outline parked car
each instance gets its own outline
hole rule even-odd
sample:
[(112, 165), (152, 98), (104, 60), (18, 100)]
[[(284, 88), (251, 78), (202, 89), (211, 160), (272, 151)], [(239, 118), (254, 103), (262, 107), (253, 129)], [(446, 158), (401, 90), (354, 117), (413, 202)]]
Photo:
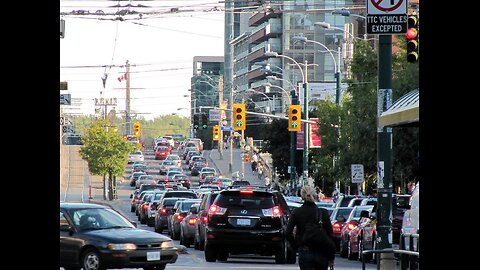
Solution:
[(365, 214), (368, 216), (372, 210), (373, 206), (368, 205), (366, 206), (354, 206), (349, 216), (346, 220), (344, 225), (341, 230), (340, 237), (340, 256), (344, 258), (353, 258), (354, 255), (349, 248), (350, 234), (349, 236), (350, 231), (354, 229), (357, 226), (362, 214), (363, 210), (369, 211)]
[(285, 236), (285, 230), (290, 212), (288, 206), (281, 193), (277, 191), (269, 191), (265, 189), (247, 188), (237, 188), (220, 191), (214, 202), (210, 207), (208, 211), (208, 222), (206, 228), (205, 246), (204, 249), (205, 259), (207, 262), (226, 261), (230, 254), (256, 254), (275, 257), (275, 262), (279, 264), (290, 263), (295, 263), (296, 257), (296, 252), (290, 245)]
[(139, 268), (150, 269), (157, 267), (156, 269), (165, 269), (167, 263), (175, 263), (178, 257), (177, 250), (172, 240), (166, 236), (138, 228), (117, 211), (107, 206), (90, 203), (60, 203), (60, 267), (67, 269), (80, 269), (97, 270), (109, 268)]

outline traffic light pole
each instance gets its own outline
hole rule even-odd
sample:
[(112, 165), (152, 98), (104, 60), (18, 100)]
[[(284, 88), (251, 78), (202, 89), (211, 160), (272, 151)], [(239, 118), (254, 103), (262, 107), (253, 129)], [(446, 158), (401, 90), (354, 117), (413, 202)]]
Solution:
[(223, 78), (221, 75), (218, 82), (218, 89), (219, 105), (220, 109), (221, 107), (220, 114), (220, 119), (218, 125), (220, 128), (220, 132), (219, 130), (220, 137), (218, 141), (218, 149), (220, 157), (218, 158), (221, 160), (223, 160), (223, 132), (221, 128), (223, 125), (223, 121), (222, 117), (224, 110), (222, 109), (223, 107)]
[[(304, 123), (304, 136), (303, 159), (303, 179), (302, 186), (305, 184), (308, 179), (308, 163), (309, 141), (309, 125), (308, 123)], [(305, 61), (305, 68), (303, 85), (304, 99), (304, 111), (303, 109), (304, 120), (308, 121), (309, 117), (309, 93), (307, 75), (307, 71), (308, 63), (306, 59)]]
[[(392, 248), (390, 240), (392, 235), (391, 228), (391, 216), (392, 194), (393, 190), (392, 185), (392, 133), (391, 128), (378, 126), (377, 120), (377, 209), (377, 229), (378, 249)], [(379, 35), (378, 68), (377, 111), (377, 116), (380, 117), (382, 113), (391, 105), (392, 81), (392, 35)], [(378, 264), (378, 269), (382, 269), (386, 267), (380, 260)], [(380, 254), (382, 258), (384, 254)]]
[[(297, 134), (295, 131), (291, 131), (290, 134), (290, 191), (293, 190), (295, 180), (296, 172), (295, 164), (296, 154), (296, 138)], [(292, 105), (296, 105), (299, 103), (298, 102), (295, 89), (290, 92), (291, 96), (291, 103)]]

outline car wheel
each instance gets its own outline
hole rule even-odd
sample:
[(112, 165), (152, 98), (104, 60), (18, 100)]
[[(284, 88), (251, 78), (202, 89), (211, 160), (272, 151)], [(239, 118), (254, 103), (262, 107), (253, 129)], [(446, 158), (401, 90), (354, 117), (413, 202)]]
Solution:
[(135, 212), (135, 207), (133, 206), (131, 206), (131, 212)]
[(278, 264), (284, 264), (286, 263), (287, 249), (287, 244), (285, 239), (281, 244), (280, 248), (279, 249), (275, 254), (275, 263)]
[(194, 236), (193, 245), (194, 243), (194, 248), (195, 250), (199, 250), (199, 243), (197, 239), (197, 235)]
[(205, 260), (208, 262), (216, 262), (217, 256), (217, 251), (212, 245), (208, 243), (208, 240), (205, 244), (204, 251), (205, 256)]
[(83, 252), (81, 263), (83, 269), (86, 270), (101, 270), (106, 269), (102, 266), (100, 257), (98, 253), (95, 249), (91, 248)]
[(202, 239), (199, 235), (199, 250), (203, 251), (205, 248), (205, 239)]
[(357, 254), (352, 252), (352, 247), (351, 249), (352, 242), (351, 244), (350, 238), (347, 243), (348, 253), (348, 260), (354, 260), (357, 256)]
[(220, 251), (217, 256), (217, 259), (220, 261), (227, 261), (228, 259), (229, 254), (228, 251)]
[(345, 241), (343, 240), (343, 236), (340, 241), (340, 257), (345, 258), (347, 257), (347, 249), (345, 245)]

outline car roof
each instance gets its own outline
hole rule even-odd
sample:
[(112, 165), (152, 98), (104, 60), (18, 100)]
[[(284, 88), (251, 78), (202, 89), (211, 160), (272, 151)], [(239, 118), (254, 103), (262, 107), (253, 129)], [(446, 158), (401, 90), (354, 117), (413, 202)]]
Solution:
[(92, 203), (71, 202), (61, 202), (60, 204), (60, 208), (69, 209), (89, 208), (91, 209), (98, 208), (105, 208), (107, 209), (112, 207), (104, 205)]

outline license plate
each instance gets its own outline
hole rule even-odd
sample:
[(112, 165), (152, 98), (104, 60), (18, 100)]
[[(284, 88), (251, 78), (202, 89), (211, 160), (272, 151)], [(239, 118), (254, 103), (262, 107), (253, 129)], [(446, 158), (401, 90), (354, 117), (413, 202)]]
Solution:
[(251, 223), (250, 224), (250, 219), (237, 219), (237, 225), (250, 225)]
[(147, 252), (147, 261), (153, 261), (160, 260), (160, 252)]

